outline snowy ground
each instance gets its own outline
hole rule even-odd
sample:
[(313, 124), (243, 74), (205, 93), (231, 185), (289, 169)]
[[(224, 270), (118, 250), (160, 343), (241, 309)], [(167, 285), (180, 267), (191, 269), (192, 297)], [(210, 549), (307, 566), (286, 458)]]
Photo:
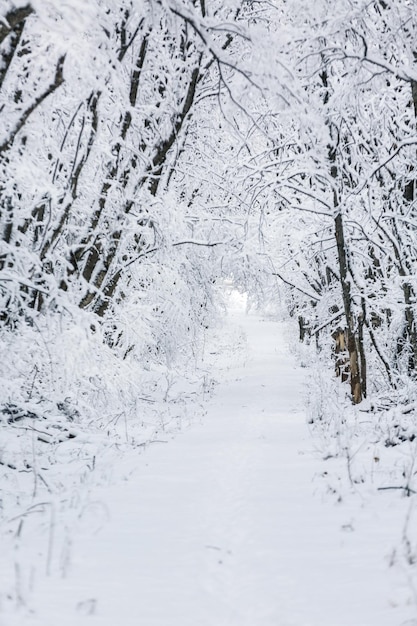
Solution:
[(352, 496), (341, 499), (328, 485), (325, 473), (333, 469), (318, 454), (319, 443), (310, 434), (305, 418), (306, 370), (299, 367), (286, 348), (282, 325), (255, 315), (246, 316), (237, 305), (230, 313), (228, 332), (236, 341), (241, 326), (247, 338), (246, 348), (238, 347), (226, 368), (223, 354), (211, 355), (217, 362), (219, 383), (205, 417), (174, 437), (162, 435), (144, 454), (131, 456), (124, 463), (130, 479), (96, 488), (74, 537), (59, 576), (55, 573), (38, 580), (29, 603), (18, 610), (0, 612), (0, 626), (114, 626), (121, 623), (125, 626), (402, 626), (416, 624), (417, 604), (405, 571), (395, 564), (392, 555), (408, 509), (408, 500), (390, 492), (380, 493), (378, 500)]

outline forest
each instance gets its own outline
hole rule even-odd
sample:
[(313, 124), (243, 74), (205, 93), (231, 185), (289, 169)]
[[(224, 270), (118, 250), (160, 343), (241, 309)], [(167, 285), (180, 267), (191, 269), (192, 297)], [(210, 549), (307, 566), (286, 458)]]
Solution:
[[(417, 4), (413, 0), (70, 0), (1, 0), (0, 11), (0, 470), (3, 476), (0, 517), (8, 532), (19, 534), (11, 510), (18, 515), (63, 492), (60, 466), (81, 483), (97, 461), (98, 449), (135, 447), (158, 436), (162, 426), (176, 428), (186, 394), (198, 402), (212, 387), (209, 374), (202, 372), (206, 334), (219, 324), (224, 313), (223, 284), (248, 295), (248, 306), (289, 321), (293, 349), (312, 367), (309, 416), (312, 430), (324, 438), (328, 457), (345, 456), (349, 483), (367, 481), (353, 470), (351, 448), (371, 444), (387, 451), (386, 471), (403, 496), (413, 497), (414, 459), (408, 471), (397, 467), (395, 454), (416, 439), (417, 369)], [(179, 380), (186, 391), (175, 393)]]

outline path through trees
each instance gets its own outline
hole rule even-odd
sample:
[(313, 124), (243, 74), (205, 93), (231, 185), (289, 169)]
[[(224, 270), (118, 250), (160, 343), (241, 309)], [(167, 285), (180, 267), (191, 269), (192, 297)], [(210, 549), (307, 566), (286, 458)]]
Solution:
[[(234, 311), (228, 324), (241, 324), (247, 337), (247, 348), (221, 372), (221, 382), (203, 420), (175, 438), (154, 444), (138, 460), (138, 468), (126, 484), (97, 490), (86, 514), (93, 522), (83, 536), (74, 538), (65, 579), (46, 578), (34, 595), (35, 614), (18, 626), (86, 625), (165, 626), (336, 626), (391, 626), (413, 616), (413, 607), (397, 608), (398, 600), (411, 592), (398, 569), (390, 568), (387, 558), (393, 530), (401, 516), (390, 508), (367, 508), (361, 498), (345, 507), (330, 499), (322, 500), (323, 477), (318, 475), (326, 465), (317, 458), (304, 415), (305, 370), (299, 367), (285, 346), (282, 326), (267, 319)], [(105, 509), (109, 518), (95, 535), (91, 529)]]

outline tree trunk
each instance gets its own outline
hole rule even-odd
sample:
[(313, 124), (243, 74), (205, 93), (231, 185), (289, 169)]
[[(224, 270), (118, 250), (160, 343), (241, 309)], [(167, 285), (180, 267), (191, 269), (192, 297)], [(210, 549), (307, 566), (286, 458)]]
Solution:
[[(349, 357), (350, 377), (350, 383), (352, 400), (356, 404), (362, 402), (363, 394), (359, 353), (359, 340), (355, 332), (355, 324), (352, 304), (351, 285), (349, 278), (349, 274), (342, 215), (339, 210), (335, 218), (335, 233), (337, 245), (338, 259), (343, 302), (346, 321), (347, 345)], [(336, 192), (335, 195), (335, 208), (337, 208), (338, 202)]]

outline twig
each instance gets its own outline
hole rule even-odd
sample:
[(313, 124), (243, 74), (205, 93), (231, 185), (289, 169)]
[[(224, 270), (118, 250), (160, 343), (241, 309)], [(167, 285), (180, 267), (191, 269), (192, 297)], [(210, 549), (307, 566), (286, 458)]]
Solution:
[(377, 489), (378, 491), (389, 490), (403, 490), (406, 492), (407, 496), (410, 496), (410, 494), (416, 494), (417, 492), (409, 487), (407, 486), (389, 486), (385, 487), (378, 487)]
[[(232, 240), (225, 241), (209, 242), (189, 240), (177, 242), (171, 244), (172, 247), (187, 245), (192, 245), (206, 247), (214, 247), (220, 245), (226, 245), (232, 243)], [(160, 250), (160, 247), (153, 247), (142, 252), (124, 265), (123, 269), (125, 269), (143, 257)]]
[(292, 288), (302, 293), (309, 298), (317, 302), (319, 302), (320, 299), (316, 296), (310, 293), (299, 287), (287, 280), (279, 273), (275, 271), (271, 275), (276, 276), (286, 284)]

